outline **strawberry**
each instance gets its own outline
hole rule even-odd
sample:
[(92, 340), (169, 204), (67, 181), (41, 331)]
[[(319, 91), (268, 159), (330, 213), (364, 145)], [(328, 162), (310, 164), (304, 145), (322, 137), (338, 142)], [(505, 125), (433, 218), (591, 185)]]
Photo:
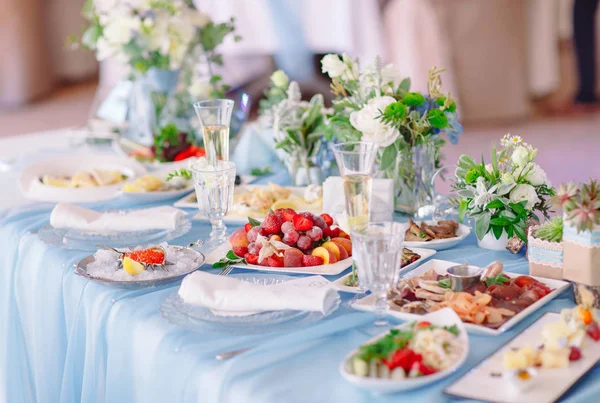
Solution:
[(333, 227), (328, 227), (324, 229), (323, 230), (323, 237), (328, 237), (332, 238), (339, 237), (340, 235), (340, 230), (338, 227), (332, 228)]
[(302, 212), (297, 214), (308, 219), (314, 224), (314, 215), (312, 213), (308, 212)]
[(599, 327), (597, 322), (592, 322), (588, 327), (586, 333), (596, 342), (600, 340), (600, 327)]
[(293, 219), (293, 223), (294, 227), (297, 231), (307, 231), (313, 228), (313, 222), (309, 219), (305, 217), (300, 215), (296, 215)]
[(296, 214), (296, 213), (293, 209), (289, 208), (281, 208), (283, 209), (279, 209), (275, 210), (275, 214), (281, 217), (281, 219), (285, 222), (291, 222)]
[(334, 221), (332, 217), (328, 214), (324, 213), (320, 215), (324, 220), (327, 225), (330, 226), (332, 225)]
[(275, 255), (272, 255), (266, 259), (268, 266), (273, 267), (284, 267), (284, 262), (283, 258), (279, 257)]
[(244, 229), (246, 233), (248, 233), (252, 227), (252, 224), (251, 223), (247, 223), (244, 225)]
[(254, 265), (258, 264), (258, 256), (254, 254), (248, 253), (247, 252), (244, 256), (244, 258), (248, 264), (254, 264)]
[(261, 226), (266, 234), (277, 234), (281, 231), (281, 227), (283, 220), (274, 213), (269, 213), (265, 218), (261, 224)]
[(571, 346), (570, 349), (569, 361), (578, 361), (582, 356), (581, 351), (578, 347), (574, 346)]
[(233, 246), (232, 249), (235, 254), (240, 257), (244, 257), (248, 252), (248, 248), (244, 246)]
[(318, 256), (307, 255), (303, 255), (302, 262), (304, 266), (315, 266), (322, 265), (324, 261), (322, 257)]

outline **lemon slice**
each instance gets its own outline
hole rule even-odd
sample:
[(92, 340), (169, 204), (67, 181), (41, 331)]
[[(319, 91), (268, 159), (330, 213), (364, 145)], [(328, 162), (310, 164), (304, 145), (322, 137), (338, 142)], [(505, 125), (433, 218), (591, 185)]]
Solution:
[(123, 268), (125, 272), (131, 275), (137, 275), (141, 273), (145, 270), (145, 268), (144, 264), (137, 262), (133, 260), (128, 257), (124, 257), (123, 262)]
[(49, 175), (44, 175), (42, 178), (42, 183), (49, 186), (58, 187), (71, 187), (71, 180), (69, 179), (64, 179), (56, 177), (53, 177)]
[(296, 210), (298, 209), (298, 205), (291, 200), (289, 199), (282, 199), (284, 200), (279, 200), (272, 204), (271, 209), (274, 210), (282, 208), (290, 208)]

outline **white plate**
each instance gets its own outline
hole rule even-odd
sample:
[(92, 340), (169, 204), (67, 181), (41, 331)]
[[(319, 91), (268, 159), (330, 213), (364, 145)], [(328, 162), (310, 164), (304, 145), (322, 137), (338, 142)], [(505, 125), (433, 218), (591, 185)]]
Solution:
[[(582, 351), (582, 358), (565, 368), (553, 369), (537, 368), (537, 375), (531, 380), (532, 384), (524, 390), (519, 390), (511, 383), (502, 377), (492, 377), (491, 373), (502, 373), (503, 367), (503, 354), (508, 350), (529, 345), (535, 348), (541, 341), (541, 333), (544, 325), (559, 321), (561, 315), (557, 313), (546, 313), (535, 322), (459, 379), (444, 390), (446, 394), (463, 398), (493, 402), (514, 403), (526, 403), (530, 402), (547, 403), (558, 401), (578, 380), (594, 367), (600, 358), (600, 342), (595, 342), (586, 335)], [(597, 398), (590, 397), (591, 401), (597, 401)]]
[[(471, 230), (468, 226), (459, 223), (459, 227), (457, 231), (457, 237), (444, 239), (434, 240), (426, 242), (405, 241), (404, 245), (408, 248), (425, 248), (437, 250), (442, 250), (451, 248), (457, 245), (469, 235)], [(424, 221), (428, 224), (434, 224), (436, 221), (428, 221)], [(408, 223), (405, 223), (405, 228), (408, 229)], [(416, 221), (414, 222), (420, 224), (422, 221)]]
[(46, 202), (62, 202), (83, 203), (109, 200), (117, 197), (124, 182), (111, 185), (92, 188), (62, 188), (45, 185), (39, 180), (44, 174), (55, 175), (72, 175), (79, 171), (89, 171), (93, 169), (118, 170), (128, 176), (128, 180), (144, 175), (147, 171), (142, 165), (132, 160), (104, 154), (84, 154), (73, 156), (67, 156), (36, 163), (24, 169), (20, 176), (19, 183), (20, 188), (25, 197), (31, 200)]
[[(194, 185), (192, 180), (189, 180), (187, 185), (181, 189), (164, 191), (144, 192), (132, 192), (120, 191), (123, 197), (133, 202), (142, 203), (150, 203), (180, 198), (188, 194), (194, 190)], [(187, 167), (187, 161), (180, 161), (167, 168), (163, 168), (159, 171), (153, 172), (150, 175), (156, 176), (164, 180), (169, 174), (178, 169)]]
[[(549, 294), (534, 303), (511, 318), (498, 328), (494, 329), (481, 325), (465, 323), (466, 330), (474, 334), (495, 335), (499, 335), (514, 326), (526, 317), (543, 306), (561, 293), (570, 286), (569, 282), (532, 276), (530, 276), (554, 290)], [(459, 263), (441, 260), (432, 259), (406, 275), (405, 278), (421, 275), (433, 268), (439, 275), (445, 275), (447, 268), (460, 264)], [(355, 302), (352, 307), (361, 310), (370, 311), (374, 309), (374, 297), (370, 295)], [(388, 309), (388, 315), (404, 320), (420, 320), (421, 315), (396, 311), (392, 309)], [(506, 275), (512, 278), (524, 275), (516, 273), (505, 272)]]
[[(333, 264), (315, 266), (299, 267), (272, 267), (256, 265), (234, 264), (231, 266), (243, 269), (261, 271), (281, 273), (311, 274), (328, 276), (333, 275), (337, 275), (352, 266), (352, 257), (348, 258)], [(207, 264), (212, 264), (224, 257), (231, 248), (230, 244), (227, 242), (212, 252), (207, 257)]]
[[(242, 213), (231, 212), (222, 220), (226, 224), (240, 224), (242, 225), (248, 222), (248, 214)], [(269, 185), (241, 185), (235, 187), (235, 194), (240, 194), (246, 192), (250, 189), (257, 188), (269, 189)], [(295, 187), (289, 186), (285, 189), (290, 189), (293, 195), (303, 197), (306, 187)], [(322, 209), (311, 209), (301, 208), (297, 210), (302, 212), (307, 211), (316, 214), (322, 213)], [(202, 213), (198, 213), (192, 218), (195, 220), (207, 220)], [(262, 215), (253, 213), (252, 218), (259, 220), (266, 218)], [(178, 202), (173, 206), (178, 207), (184, 207)], [(194, 208), (198, 208), (198, 205), (194, 203)], [(189, 198), (193, 196), (188, 196)]]
[[(437, 253), (436, 251), (431, 249), (413, 248), (409, 248), (415, 253), (419, 254), (421, 257), (416, 261), (401, 268), (400, 273), (402, 274), (423, 263), (425, 259), (429, 258)], [(333, 282), (336, 287), (339, 291), (351, 293), (357, 293), (356, 288), (358, 287), (353, 287), (345, 285), (345, 282), (348, 277), (352, 275), (352, 273), (348, 273), (348, 274), (341, 277)]]
[[(363, 377), (351, 373), (346, 369), (350, 359), (359, 351), (356, 349), (346, 356), (339, 368), (341, 375), (348, 381), (361, 388), (368, 389), (375, 393), (382, 394), (392, 393), (414, 389), (430, 384), (450, 375), (465, 363), (469, 350), (469, 342), (467, 333), (459, 317), (449, 307), (420, 317), (420, 320), (426, 320), (437, 326), (449, 326), (456, 325), (460, 332), (458, 336), (462, 349), (462, 353), (457, 361), (454, 365), (447, 369), (428, 376), (398, 380)], [(365, 344), (373, 343), (387, 334), (387, 332), (370, 340)], [(406, 329), (411, 323), (406, 323), (395, 327), (398, 329)]]

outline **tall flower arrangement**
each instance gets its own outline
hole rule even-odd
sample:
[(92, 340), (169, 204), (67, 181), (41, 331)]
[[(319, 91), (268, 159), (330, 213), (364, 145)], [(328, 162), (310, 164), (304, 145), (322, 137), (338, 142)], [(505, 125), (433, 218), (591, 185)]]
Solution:
[(301, 93), (298, 85), (295, 81), (291, 81), (283, 71), (278, 70), (270, 77), (270, 86), (265, 92), (265, 99), (260, 100), (260, 122), (263, 127), (272, 129), (274, 134), (275, 149), (279, 151), (283, 161), (286, 166), (295, 185), (314, 184), (319, 184), (324, 180), (321, 168), (324, 168), (323, 154), (328, 151), (324, 145), (323, 130), (324, 116), (326, 111), (322, 94), (314, 95), (309, 102), (301, 100)]
[(527, 241), (527, 221), (531, 218), (539, 219), (534, 212), (538, 211), (548, 218), (549, 208), (548, 198), (555, 194), (545, 172), (534, 160), (538, 150), (524, 142), (521, 137), (508, 134), (501, 139), (501, 149), (492, 148), (490, 163), (486, 164), (483, 158), (479, 164), (472, 157), (463, 155), (459, 158), (453, 187), (459, 197), (459, 220), (467, 216), (475, 221), (475, 232), (480, 241), (490, 232), (499, 240), (504, 232), (509, 238), (516, 234), (522, 241)]
[(441, 74), (443, 70), (432, 68), (429, 72), (427, 93), (421, 93), (410, 90), (410, 78), (402, 78), (393, 65), (382, 65), (378, 57), (373, 64), (361, 69), (358, 60), (353, 60), (345, 54), (341, 56), (330, 54), (321, 59), (322, 71), (331, 77), (331, 89), (336, 98), (333, 102), (333, 111), (328, 120), (328, 134), (340, 141), (362, 140), (380, 145), (379, 168), (383, 177), (394, 179), (397, 194), (396, 201), (397, 209), (410, 213), (416, 213), (414, 209), (431, 200), (430, 180), (441, 159), (440, 149), (446, 143), (440, 134), (445, 133), (450, 142), (456, 143), (463, 129), (457, 118), (455, 101), (450, 94), (441, 94)]

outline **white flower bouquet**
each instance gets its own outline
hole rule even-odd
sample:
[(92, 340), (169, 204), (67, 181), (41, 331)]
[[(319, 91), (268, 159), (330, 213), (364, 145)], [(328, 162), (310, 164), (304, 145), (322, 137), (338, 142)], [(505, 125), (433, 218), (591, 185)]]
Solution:
[(533, 162), (538, 151), (523, 141), (521, 137), (508, 134), (501, 139), (501, 149), (492, 148), (491, 163), (478, 163), (470, 156), (462, 155), (458, 161), (453, 189), (458, 193), (459, 219), (462, 221), (466, 215), (475, 221), (475, 231), (478, 239), (482, 240), (489, 232), (498, 240), (505, 234), (510, 238), (514, 235), (527, 242), (527, 222), (530, 218), (539, 219), (534, 212), (538, 211), (548, 218), (549, 208), (548, 198), (554, 195), (554, 191), (543, 169)]

